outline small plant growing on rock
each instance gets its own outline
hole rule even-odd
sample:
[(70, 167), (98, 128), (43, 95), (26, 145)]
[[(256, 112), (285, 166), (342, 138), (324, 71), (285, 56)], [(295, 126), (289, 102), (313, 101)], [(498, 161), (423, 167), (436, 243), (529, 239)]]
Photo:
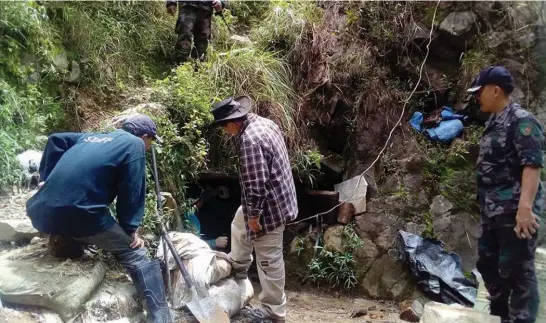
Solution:
[(362, 247), (362, 241), (358, 236), (355, 230), (353, 222), (343, 228), (342, 237), (344, 252), (337, 252), (326, 250), (320, 246), (316, 247), (317, 256), (310, 261), (309, 266), (310, 273), (309, 277), (313, 282), (318, 283), (325, 281), (333, 287), (342, 286), (347, 289), (351, 289), (357, 285), (356, 271), (354, 267), (355, 263), (353, 256), (353, 251), (357, 248)]

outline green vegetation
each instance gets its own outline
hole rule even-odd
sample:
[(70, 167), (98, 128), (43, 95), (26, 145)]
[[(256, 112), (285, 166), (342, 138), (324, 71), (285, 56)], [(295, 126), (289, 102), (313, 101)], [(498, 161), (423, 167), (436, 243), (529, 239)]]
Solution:
[(54, 30), (48, 24), (48, 19), (44, 8), (32, 2), (5, 2), (0, 5), (0, 62), (0, 149), (2, 153), (0, 160), (0, 187), (15, 183), (20, 179), (20, 171), (16, 155), (27, 149), (37, 148), (36, 135), (43, 132), (52, 127), (59, 126), (63, 116), (62, 110), (59, 103), (55, 98), (55, 92), (46, 86), (48, 82), (54, 84), (58, 79), (59, 73), (53, 65), (53, 59), (57, 51), (57, 37)]
[(474, 162), (472, 159), (477, 157), (477, 147), (480, 135), (483, 129), (481, 126), (471, 125), (465, 129), (463, 140), (456, 140), (448, 147), (439, 144), (435, 144), (425, 141), (427, 139), (422, 138), (422, 144), (425, 148), (424, 150), (426, 163), (423, 171), (423, 175), (429, 190), (429, 196), (433, 196), (438, 194), (442, 194), (458, 208), (466, 211), (472, 214), (476, 214), (478, 206), (475, 198), (472, 198), (472, 193), (476, 191), (475, 183)]
[(344, 227), (342, 236), (343, 246), (345, 251), (343, 253), (326, 250), (319, 246), (316, 250), (317, 254), (311, 261), (308, 266), (310, 271), (309, 276), (310, 280), (316, 283), (326, 282), (333, 287), (342, 287), (349, 289), (355, 287), (357, 282), (355, 266), (355, 261), (353, 257), (353, 251), (362, 246), (362, 241), (358, 236), (354, 228), (354, 223)]
[(95, 89), (106, 92), (116, 89), (122, 90), (140, 83), (145, 79), (160, 76), (162, 72), (168, 72), (173, 49), (173, 44), (176, 38), (173, 27), (176, 18), (167, 14), (164, 3), (143, 1), (120, 1), (110, 2), (77, 1), (73, 2), (47, 2), (46, 7), (53, 23), (58, 32), (69, 57), (83, 63), (84, 67), (84, 81)]

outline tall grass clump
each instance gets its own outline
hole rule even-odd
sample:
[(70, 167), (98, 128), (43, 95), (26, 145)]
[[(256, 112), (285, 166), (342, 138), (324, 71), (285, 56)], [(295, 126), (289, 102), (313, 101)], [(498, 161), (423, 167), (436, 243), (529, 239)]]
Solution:
[(175, 18), (167, 14), (164, 2), (146, 1), (123, 1), (109, 2), (76, 1), (72, 2), (47, 2), (48, 13), (54, 20), (63, 40), (63, 44), (74, 58), (84, 63), (84, 80), (94, 88), (105, 92), (113, 87), (117, 89), (124, 89), (141, 81), (146, 77), (156, 77), (169, 70), (169, 66), (176, 37), (174, 33)]
[(296, 1), (276, 0), (270, 2), (270, 9), (264, 16), (263, 20), (256, 24), (256, 28), (251, 30), (251, 38), (256, 41), (261, 48), (267, 49), (279, 53), (284, 56), (290, 56), (294, 51), (298, 49), (305, 34), (307, 25), (311, 25), (320, 21), (322, 17), (322, 12), (314, 1)]

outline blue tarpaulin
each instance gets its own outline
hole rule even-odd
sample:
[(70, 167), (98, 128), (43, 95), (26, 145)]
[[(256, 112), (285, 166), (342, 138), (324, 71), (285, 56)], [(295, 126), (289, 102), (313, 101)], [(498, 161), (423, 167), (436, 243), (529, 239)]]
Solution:
[(425, 129), (423, 125), (424, 116), (422, 112), (415, 112), (409, 122), (412, 127), (419, 132), (424, 134), (428, 139), (434, 142), (449, 143), (461, 134), (464, 128), (463, 122), (467, 117), (453, 112), (450, 107), (445, 106), (441, 112), (441, 122), (436, 127)]

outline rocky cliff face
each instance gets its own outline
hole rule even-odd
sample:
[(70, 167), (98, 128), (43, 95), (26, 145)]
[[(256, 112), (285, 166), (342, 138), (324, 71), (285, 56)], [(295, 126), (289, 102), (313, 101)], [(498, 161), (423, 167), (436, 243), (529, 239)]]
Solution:
[[(325, 21), (310, 28), (301, 55), (314, 58), (295, 64), (301, 78), (308, 77), (309, 83), (300, 83), (300, 90), (307, 95), (302, 104), (312, 125), (313, 134), (326, 157), (323, 167), (342, 181), (361, 174), (378, 155), (396, 121), (402, 112), (402, 106), (418, 80), (419, 68), (425, 56), (430, 35), (429, 58), (425, 61), (421, 82), (404, 112), (402, 124), (395, 128), (390, 142), (379, 160), (365, 175), (368, 186), (367, 212), (354, 216), (355, 230), (362, 242), (352, 253), (354, 274), (358, 282), (356, 288), (371, 297), (390, 299), (408, 299), (415, 289), (407, 270), (397, 262), (393, 244), (398, 229), (440, 239), (446, 249), (458, 254), (467, 273), (474, 269), (477, 256), (478, 223), (479, 215), (476, 208), (473, 166), (477, 152), (476, 143), (486, 116), (480, 113), (476, 104), (468, 100), (465, 91), (479, 71), (488, 65), (499, 64), (509, 69), (516, 79), (517, 87), (512, 98), (532, 112), (544, 123), (546, 119), (543, 64), (546, 53), (542, 39), (545, 30), (541, 3), (485, 2), (440, 2), (433, 20), (436, 3), (402, 3), (324, 4)], [(429, 114), (445, 105), (452, 107), (466, 115), (472, 120), (462, 136), (447, 146), (432, 145), (405, 126), (411, 112), (418, 110)], [(287, 267), (297, 262), (300, 269), (303, 260), (318, 257), (310, 248), (315, 244), (317, 233), (312, 231), (296, 254), (293, 247), (288, 253)], [(342, 228), (337, 226), (324, 229), (324, 248), (345, 254)]]

